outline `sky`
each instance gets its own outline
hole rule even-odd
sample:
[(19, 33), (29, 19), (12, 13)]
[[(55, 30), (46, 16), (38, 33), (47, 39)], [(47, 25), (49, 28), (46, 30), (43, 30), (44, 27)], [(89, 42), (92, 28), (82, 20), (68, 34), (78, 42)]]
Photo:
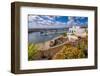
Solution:
[(88, 17), (80, 17), (76, 16), (78, 17), (74, 16), (57, 16), (43, 15), (28, 15), (28, 28), (63, 28), (70, 27), (74, 25), (77, 26), (81, 26), (88, 25)]

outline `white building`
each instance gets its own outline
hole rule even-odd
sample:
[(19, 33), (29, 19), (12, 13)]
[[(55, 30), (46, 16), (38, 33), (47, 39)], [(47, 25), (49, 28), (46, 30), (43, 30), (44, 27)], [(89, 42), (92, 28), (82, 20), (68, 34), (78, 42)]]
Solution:
[(81, 37), (86, 37), (87, 35), (87, 27), (83, 26), (85, 27), (77, 26), (73, 26), (71, 27), (70, 27), (67, 33), (67, 35), (69, 39), (70, 40), (75, 39), (73, 40), (77, 40), (79, 35)]
[(70, 27), (67, 34), (81, 34), (86, 33), (87, 29), (87, 27), (75, 26), (71, 26), (73, 27)]

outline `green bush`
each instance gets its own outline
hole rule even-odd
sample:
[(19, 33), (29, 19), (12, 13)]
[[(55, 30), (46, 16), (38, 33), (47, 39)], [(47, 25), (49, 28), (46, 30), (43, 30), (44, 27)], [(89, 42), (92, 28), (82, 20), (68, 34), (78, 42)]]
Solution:
[(64, 46), (60, 52), (56, 53), (56, 55), (52, 58), (55, 59), (72, 59), (81, 58), (85, 58), (85, 54), (84, 54), (83, 50), (76, 48), (78, 47), (68, 46)]
[(38, 46), (36, 44), (30, 43), (28, 45), (28, 60), (33, 60), (36, 55), (38, 52)]
[(62, 33), (63, 36), (66, 37), (67, 36), (67, 32)]
[[(79, 40), (73, 43), (73, 42), (68, 43), (62, 46), (60, 50), (61, 51), (59, 51), (52, 57), (50, 58), (55, 59), (75, 59), (84, 58), (88, 57), (88, 49), (87, 51), (88, 47), (88, 37), (84, 38), (79, 38)], [(28, 60), (31, 60), (38, 59), (39, 55), (41, 58), (41, 53), (39, 49), (38, 51), (38, 45), (31, 43), (29, 43), (28, 46)], [(62, 35), (66, 36), (68, 34), (65, 33)]]

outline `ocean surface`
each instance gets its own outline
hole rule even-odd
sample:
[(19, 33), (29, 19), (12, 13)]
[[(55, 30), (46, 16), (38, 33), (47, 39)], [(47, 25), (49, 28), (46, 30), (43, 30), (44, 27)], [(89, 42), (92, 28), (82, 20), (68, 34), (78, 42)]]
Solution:
[[(28, 42), (31, 43), (39, 43), (43, 42), (48, 41), (62, 34), (64, 31), (53, 32), (51, 33), (48, 31), (44, 32), (34, 32), (28, 33)], [(49, 33), (48, 34), (48, 32), (49, 32)]]

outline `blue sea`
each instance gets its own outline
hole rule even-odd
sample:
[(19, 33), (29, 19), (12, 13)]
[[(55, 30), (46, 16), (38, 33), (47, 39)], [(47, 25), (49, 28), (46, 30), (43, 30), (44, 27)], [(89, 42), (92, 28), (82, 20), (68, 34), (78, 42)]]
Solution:
[(63, 30), (59, 30), (61, 31), (51, 33), (47, 33), (50, 31), (42, 32), (34, 32), (28, 33), (28, 42), (31, 43), (39, 43), (43, 42), (48, 41), (60, 35), (64, 32), (66, 31)]

